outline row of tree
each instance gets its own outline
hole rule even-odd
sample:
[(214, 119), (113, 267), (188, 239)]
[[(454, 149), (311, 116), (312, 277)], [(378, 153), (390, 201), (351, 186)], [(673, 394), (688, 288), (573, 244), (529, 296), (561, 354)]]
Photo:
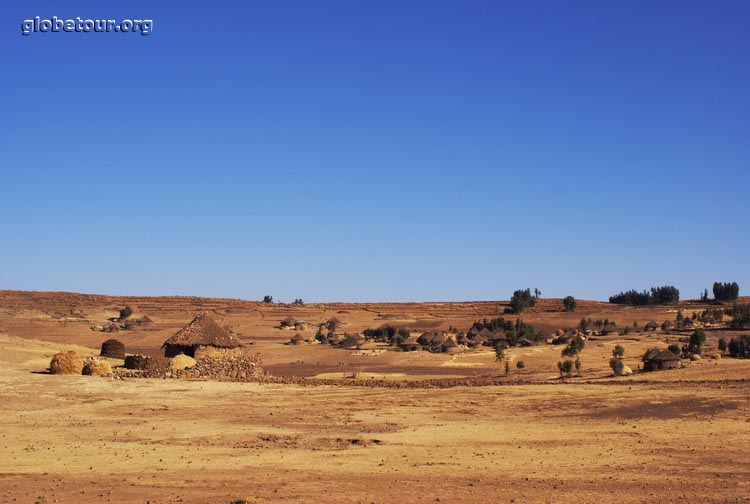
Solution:
[(651, 305), (660, 305), (677, 303), (680, 298), (679, 290), (673, 286), (662, 286), (660, 287), (653, 287), (648, 291), (639, 292), (635, 290), (630, 290), (625, 292), (621, 292), (610, 297), (609, 302), (613, 304), (624, 304), (636, 306)]

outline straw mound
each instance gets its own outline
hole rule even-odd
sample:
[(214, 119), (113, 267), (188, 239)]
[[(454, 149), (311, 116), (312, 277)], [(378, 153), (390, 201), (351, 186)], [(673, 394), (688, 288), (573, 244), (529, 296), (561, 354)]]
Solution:
[(171, 370), (182, 370), (192, 368), (195, 366), (196, 362), (192, 357), (183, 354), (179, 354), (171, 359), (170, 366)]
[(68, 351), (61, 352), (53, 356), (50, 363), (50, 374), (69, 375), (78, 375), (82, 374), (83, 367), (83, 363), (75, 351), (70, 350)]
[(110, 364), (107, 360), (98, 358), (97, 357), (93, 357), (88, 359), (83, 366), (82, 374), (92, 376), (112, 376), (112, 369)]

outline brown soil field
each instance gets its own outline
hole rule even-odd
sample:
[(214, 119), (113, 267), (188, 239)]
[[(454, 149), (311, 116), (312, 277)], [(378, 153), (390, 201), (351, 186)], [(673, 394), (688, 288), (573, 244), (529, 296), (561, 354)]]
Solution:
[[(0, 401), (3, 410), (0, 444), (0, 502), (220, 502), (479, 502), (750, 502), (750, 361), (731, 359), (697, 361), (682, 369), (613, 378), (607, 364), (615, 343), (626, 347), (625, 363), (637, 371), (641, 354), (648, 348), (680, 340), (685, 334), (642, 333), (588, 340), (581, 356), (582, 375), (560, 382), (555, 365), (562, 347), (549, 345), (508, 349), (508, 356), (527, 365), (504, 379), (489, 349), (454, 356), (424, 352), (356, 352), (319, 345), (283, 345), (294, 332), (275, 329), (287, 315), (316, 324), (336, 315), (350, 332), (391, 322), (417, 331), (455, 326), (465, 331), (473, 321), (500, 315), (504, 305), (498, 302), (387, 304), (266, 305), (249, 301), (191, 298), (126, 298), (72, 294), (0, 291)], [(52, 354), (72, 348), (84, 356), (97, 354), (102, 341), (116, 336), (132, 351), (159, 354), (160, 344), (204, 309), (261, 353), (265, 368), (275, 375), (340, 378), (338, 385), (304, 385), (58, 376), (45, 374)], [(688, 314), (708, 306), (688, 302), (676, 307), (636, 308), (582, 301), (574, 314), (561, 312), (561, 300), (542, 300), (536, 309), (522, 315), (524, 320), (546, 330), (576, 326), (581, 317), (608, 318), (621, 325), (673, 319), (678, 307)], [(500, 386), (400, 388), (354, 386), (344, 377), (356, 372), (359, 377), (410, 381), (441, 378), (492, 377)], [(107, 323), (126, 303), (154, 322), (149, 326), (113, 334), (90, 329)], [(709, 352), (720, 335), (732, 336), (733, 331), (709, 331)]]

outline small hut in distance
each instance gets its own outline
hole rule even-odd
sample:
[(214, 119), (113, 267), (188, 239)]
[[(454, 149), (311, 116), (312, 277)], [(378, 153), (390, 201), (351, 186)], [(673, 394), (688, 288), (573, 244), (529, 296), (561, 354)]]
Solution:
[(194, 318), (191, 322), (163, 343), (162, 347), (165, 351), (165, 357), (173, 357), (182, 353), (189, 356), (194, 357), (197, 349), (201, 347), (232, 348), (242, 347), (242, 344), (239, 339), (229, 333), (220, 326), (209, 316), (206, 311)]

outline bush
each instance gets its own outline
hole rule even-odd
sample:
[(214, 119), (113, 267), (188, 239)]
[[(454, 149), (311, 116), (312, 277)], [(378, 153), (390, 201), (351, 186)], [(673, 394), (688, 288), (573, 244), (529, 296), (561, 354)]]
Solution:
[(713, 285), (713, 289), (714, 299), (719, 302), (736, 301), (739, 295), (739, 287), (736, 282), (728, 283), (715, 282)]
[(566, 312), (574, 312), (576, 308), (576, 303), (577, 305), (575, 298), (572, 296), (566, 296), (563, 300), (563, 304)]
[(54, 355), (50, 362), (50, 374), (69, 375), (82, 375), (83, 363), (75, 351), (69, 350)]
[(624, 356), (624, 349), (621, 345), (617, 344), (614, 348), (612, 352), (613, 357), (620, 359)]
[(736, 305), (732, 310), (732, 316), (733, 318), (731, 324), (732, 328), (746, 328), (750, 326), (750, 305)]
[(706, 336), (703, 330), (697, 328), (690, 337), (688, 349), (691, 354), (696, 354), (700, 355), (702, 352), (702, 348), (703, 344), (706, 340)]
[(525, 368), (525, 364), (522, 360), (518, 360), (516, 364), (517, 369), (523, 369)]
[(538, 297), (533, 296), (529, 288), (523, 290), (518, 290), (514, 291), (513, 295), (510, 301), (511, 310), (515, 313), (521, 313), (527, 308), (535, 306)]
[(726, 340), (727, 339), (721, 338), (718, 341), (718, 347), (721, 352), (726, 352), (726, 351), (728, 348), (728, 344)]
[(129, 306), (125, 306), (124, 308), (120, 310), (119, 315), (120, 320), (124, 320), (128, 318), (133, 314), (133, 309)]
[(745, 334), (740, 336), (737, 338), (732, 338), (728, 345), (728, 348), (731, 356), (737, 358), (750, 358), (750, 335)]
[(273, 296), (269, 295), (265, 295), (263, 299), (263, 303), (273, 303)]
[(293, 305), (302, 306), (305, 304), (301, 298), (296, 298), (292, 303)]
[(110, 364), (107, 360), (95, 357), (93, 357), (88, 359), (83, 366), (82, 371), (83, 375), (104, 377), (112, 375), (112, 369)]
[(583, 349), (585, 345), (584, 339), (579, 335), (574, 338), (562, 352), (562, 357), (573, 357), (579, 354)]
[(567, 359), (566, 360), (557, 362), (557, 366), (560, 373), (561, 377), (564, 375), (571, 376), (574, 366), (573, 360)]
[(614, 357), (610, 359), (609, 364), (615, 375), (615, 376), (619, 376), (622, 375), (624, 368), (624, 364), (623, 362), (620, 358)]

